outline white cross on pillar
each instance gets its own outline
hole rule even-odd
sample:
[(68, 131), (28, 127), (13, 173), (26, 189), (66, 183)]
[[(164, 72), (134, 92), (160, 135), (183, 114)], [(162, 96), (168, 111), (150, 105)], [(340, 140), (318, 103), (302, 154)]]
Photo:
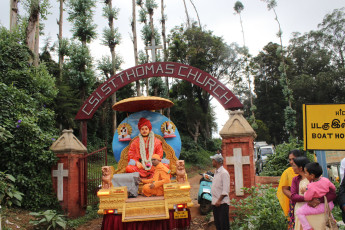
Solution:
[(53, 170), (53, 177), (57, 177), (57, 196), (59, 201), (62, 201), (63, 199), (63, 177), (68, 177), (68, 170), (64, 170), (63, 167), (63, 163), (58, 163), (58, 168), (57, 170)]
[(162, 45), (160, 45), (156, 46), (155, 41), (155, 40), (153, 37), (151, 41), (151, 46), (149, 46), (145, 47), (145, 50), (151, 50), (151, 54), (152, 62), (156, 62), (156, 51), (157, 49), (161, 49), (163, 48)]
[(234, 165), (235, 179), (235, 192), (237, 196), (242, 196), (245, 194), (244, 193), (242, 189), (244, 187), (243, 176), (243, 165), (246, 164), (250, 164), (250, 161), (249, 156), (242, 156), (242, 149), (240, 148), (233, 148), (234, 156), (228, 157), (226, 157), (226, 164), (229, 165)]

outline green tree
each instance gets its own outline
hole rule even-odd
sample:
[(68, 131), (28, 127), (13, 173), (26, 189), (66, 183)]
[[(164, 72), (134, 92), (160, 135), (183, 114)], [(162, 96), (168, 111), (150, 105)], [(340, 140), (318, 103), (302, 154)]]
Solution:
[(323, 44), (329, 51), (332, 51), (332, 61), (334, 65), (338, 68), (345, 68), (345, 33), (344, 29), (345, 25), (345, 7), (340, 9), (336, 9), (331, 13), (326, 15), (323, 20), (318, 26), (319, 29), (322, 34), (322, 38)]
[(58, 204), (52, 190), (51, 173), (51, 166), (56, 163), (56, 158), (49, 148), (58, 132), (55, 128), (54, 112), (50, 107), (57, 93), (54, 79), (49, 74), (45, 65), (41, 64), (36, 67), (28, 65), (31, 53), (27, 46), (22, 42), (19, 32), (9, 33), (3, 26), (0, 30), (0, 104), (1, 110), (0, 123), (12, 138), (0, 139), (0, 171), (3, 171), (16, 177), (15, 185), (24, 195), (22, 204), (24, 208), (36, 209), (44, 207), (51, 207)]
[(338, 68), (338, 64), (333, 59), (335, 51), (330, 50), (324, 45), (323, 40), (324, 34), (320, 31), (312, 31), (303, 35), (295, 33), (293, 38), (290, 40), (289, 53), (294, 64), (291, 69), (291, 88), (293, 89), (298, 123), (297, 127), (298, 135), (301, 139), (303, 136), (303, 121), (302, 104), (311, 103), (342, 103), (344, 100), (344, 93), (345, 91), (343, 74), (344, 72), (344, 68)]
[[(143, 25), (141, 32), (141, 36), (143, 41), (144, 41), (145, 47), (149, 45), (149, 44), (152, 45), (154, 39), (155, 45), (157, 45), (161, 44), (160, 37), (157, 27), (156, 29), (153, 22), (153, 18), (154, 10), (159, 7), (158, 6), (155, 0), (145, 0), (145, 4), (143, 0), (138, 0), (137, 2), (138, 6), (140, 6), (139, 16), (139, 20)], [(139, 58), (140, 65), (141, 64), (150, 62), (149, 61), (149, 53), (147, 49), (145, 49), (146, 57), (145, 59)], [(148, 96), (150, 92), (149, 87), (149, 80), (151, 80), (147, 78), (146, 81), (146, 93)], [(152, 56), (151, 58), (152, 63), (154, 61), (158, 61), (157, 55), (155, 60), (154, 60)], [(159, 90), (157, 89), (153, 89), (152, 92), (156, 92)], [(155, 86), (158, 84), (153, 84), (151, 85)], [(148, 22), (147, 17), (149, 17), (149, 21)]]
[[(190, 28), (185, 28), (182, 26), (174, 28), (169, 36), (170, 41), (169, 52), (169, 61), (177, 62), (193, 66), (207, 72), (214, 77), (227, 82), (234, 77), (239, 69), (240, 63), (238, 56), (233, 47), (226, 44), (221, 37), (215, 36), (211, 31), (201, 30), (201, 28), (194, 25)], [(203, 135), (205, 139), (210, 139), (212, 134), (214, 116), (213, 118), (210, 103), (211, 99), (211, 95), (197, 86), (184, 82), (178, 82), (179, 85), (186, 85), (182, 88), (192, 92), (182, 96), (183, 97), (190, 96), (201, 110), (198, 125), (200, 125), (200, 129), (192, 128), (195, 135), (199, 132)]]
[[(61, 76), (59, 75), (64, 73), (60, 71), (60, 62), (56, 63), (52, 58), (51, 53), (55, 47), (50, 47), (49, 40), (44, 47), (42, 52), (40, 55), (40, 61), (46, 65), (49, 72), (56, 80), (56, 86), (58, 90), (58, 94), (55, 98), (53, 103), (52, 108), (55, 112), (56, 127), (59, 128), (60, 132), (64, 129), (74, 129), (77, 127), (74, 118), (80, 104), (80, 100), (74, 95), (77, 95), (77, 90), (70, 84), (69, 80), (69, 76), (67, 72)], [(65, 49), (63, 56), (68, 55), (68, 41), (64, 38), (62, 43), (66, 46)], [(61, 45), (59, 49), (61, 52)]]
[(277, 144), (288, 138), (283, 128), (285, 121), (284, 116), (285, 100), (280, 83), (280, 73), (279, 68), (281, 60), (276, 51), (279, 45), (269, 42), (257, 56), (252, 59), (253, 64), (253, 74), (255, 78), (255, 92), (256, 96), (254, 104), (257, 106), (256, 114), (256, 118), (266, 124), (269, 130), (273, 143)]
[(284, 116), (285, 122), (284, 126), (285, 130), (291, 137), (295, 137), (296, 115), (296, 111), (292, 108), (293, 94), (293, 93), (290, 87), (290, 82), (287, 73), (287, 67), (285, 61), (285, 53), (282, 38), (282, 31), (281, 27), (280, 22), (278, 19), (278, 16), (274, 8), (278, 5), (277, 4), (276, 0), (262, 0), (267, 3), (267, 6), (268, 10), (272, 10), (274, 13), (276, 22), (277, 22), (279, 30), (278, 31), (277, 36), (279, 37), (280, 41), (280, 46), (277, 50), (277, 53), (281, 59), (281, 62), (279, 67), (280, 75), (280, 83), (282, 87), (282, 91), (284, 96), (287, 103), (287, 105), (284, 110)]
[[(111, 70), (110, 75), (112, 76), (116, 73), (118, 65), (118, 59), (116, 56), (115, 49), (116, 45), (120, 44), (121, 37), (119, 31), (118, 33), (118, 28), (115, 28), (114, 23), (114, 21), (118, 19), (117, 16), (119, 11), (120, 10), (115, 7), (112, 6), (112, 0), (106, 0), (105, 2), (106, 6), (103, 9), (103, 16), (108, 19), (108, 22), (109, 28), (105, 28), (103, 31), (103, 37), (102, 44), (108, 46), (110, 50), (112, 63), (111, 61)], [(116, 111), (113, 111), (112, 120), (112, 129), (114, 132), (117, 126)], [(113, 104), (117, 103), (116, 92), (111, 95), (112, 103)]]
[(68, 13), (69, 13), (68, 20), (73, 23), (72, 26), (73, 37), (77, 39), (82, 42), (83, 46), (86, 46), (87, 43), (91, 42), (92, 39), (96, 38), (96, 26), (93, 20), (94, 11), (96, 0), (70, 0), (68, 3), (69, 8)]
[(257, 129), (258, 127), (255, 120), (255, 112), (256, 108), (253, 103), (252, 85), (251, 80), (249, 66), (249, 61), (250, 55), (245, 43), (245, 37), (241, 13), (244, 9), (244, 6), (241, 1), (236, 1), (234, 8), (235, 12), (239, 15), (242, 32), (243, 42), (243, 53), (245, 66), (244, 67), (244, 74), (248, 83), (248, 96), (250, 104), (250, 109), (251, 115), (249, 120), (251, 124), (254, 129)]
[(72, 42), (69, 47), (70, 52), (69, 53), (69, 59), (66, 63), (65, 69), (68, 74), (70, 83), (71, 86), (79, 90), (77, 95), (81, 99), (80, 104), (86, 99), (86, 95), (90, 93), (93, 86), (96, 80), (94, 76), (94, 72), (92, 62), (92, 58), (88, 47), (76, 42)]

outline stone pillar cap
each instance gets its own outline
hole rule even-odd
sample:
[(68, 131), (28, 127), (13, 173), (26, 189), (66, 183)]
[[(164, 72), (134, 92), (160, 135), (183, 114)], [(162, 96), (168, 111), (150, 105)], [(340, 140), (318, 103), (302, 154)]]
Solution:
[(62, 135), (51, 145), (50, 150), (51, 150), (55, 153), (83, 153), (87, 152), (87, 148), (83, 145), (73, 133), (73, 131), (72, 129), (68, 130), (66, 129), (62, 131)]
[(257, 136), (254, 130), (248, 122), (243, 116), (244, 112), (240, 110), (230, 111), (230, 115), (229, 119), (219, 133), (222, 138), (231, 137), (246, 137), (251, 136), (254, 138)]

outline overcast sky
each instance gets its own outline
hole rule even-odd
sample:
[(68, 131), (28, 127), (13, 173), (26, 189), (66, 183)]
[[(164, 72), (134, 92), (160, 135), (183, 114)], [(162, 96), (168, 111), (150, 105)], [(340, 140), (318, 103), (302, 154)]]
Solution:
[[(277, 5), (276, 10), (281, 26), (283, 33), (283, 44), (287, 45), (293, 31), (303, 33), (316, 30), (318, 25), (326, 14), (330, 13), (334, 10), (345, 6), (345, 0), (277, 0)], [(242, 18), (245, 36), (246, 44), (251, 54), (256, 55), (269, 41), (279, 43), (279, 39), (276, 35), (278, 31), (278, 27), (273, 11), (268, 11), (265, 2), (258, 0), (242, 0), (244, 7), (242, 14)], [(233, 8), (236, 1), (232, 0), (193, 0), (198, 12), (202, 26), (209, 30), (213, 31), (214, 35), (222, 37), (226, 43), (236, 42), (241, 45), (243, 44), (239, 16), (234, 14)], [(120, 9), (118, 20), (114, 23), (119, 29), (122, 39), (121, 44), (115, 48), (116, 50), (124, 60), (122, 69), (126, 69), (134, 66), (133, 47), (131, 39), (131, 33), (130, 20), (132, 13), (132, 0), (114, 0), (113, 5)], [(166, 27), (167, 33), (175, 26), (185, 23), (186, 17), (183, 0), (165, 0), (165, 13), (167, 17)], [(57, 41), (58, 27), (56, 21), (58, 17), (59, 7), (57, 0), (51, 0), (52, 7), (50, 10), (51, 14), (45, 24), (45, 28), (44, 32), (46, 36), (50, 36), (53, 42)], [(102, 15), (103, 0), (97, 0), (97, 8), (95, 12), (94, 20), (97, 25), (98, 39), (101, 37), (102, 31), (107, 25), (107, 21)], [(90, 46), (93, 57), (97, 60), (103, 56), (110, 55), (109, 48), (101, 45), (99, 40), (94, 40)], [(0, 24), (8, 28), (9, 26), (9, 8), (10, 0), (0, 0)], [(212, 100), (217, 108), (218, 126), (220, 130), (228, 119), (228, 117), (226, 113), (216, 100)], [(70, 25), (66, 20), (67, 14), (65, 11), (64, 32), (64, 37), (71, 38)], [(197, 20), (195, 11), (189, 0), (186, 0), (190, 18)], [(159, 21), (161, 17), (160, 6), (154, 13), (155, 26), (161, 28)], [(138, 46), (140, 50), (144, 48), (143, 43), (139, 41)], [(156, 0), (158, 5), (162, 1)], [(25, 13), (21, 9), (19, 13)], [(42, 45), (44, 39), (40, 39)], [(139, 23), (137, 28), (141, 29)]]

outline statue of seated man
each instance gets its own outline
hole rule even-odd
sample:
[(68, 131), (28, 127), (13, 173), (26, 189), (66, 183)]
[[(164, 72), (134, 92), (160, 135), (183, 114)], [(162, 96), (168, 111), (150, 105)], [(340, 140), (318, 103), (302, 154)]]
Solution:
[(151, 123), (148, 119), (144, 118), (140, 118), (138, 125), (139, 132), (138, 138), (132, 141), (129, 148), (128, 155), (128, 165), (126, 168), (127, 173), (139, 172), (141, 178), (152, 178), (154, 171), (154, 167), (152, 167), (152, 155), (157, 154), (162, 160), (163, 154), (162, 142), (157, 138), (155, 136), (153, 132)]
[(141, 180), (144, 184), (144, 185), (142, 189), (142, 193), (146, 196), (163, 196), (164, 194), (163, 184), (170, 183), (170, 170), (162, 163), (161, 162), (161, 158), (158, 154), (154, 154), (152, 157), (152, 163), (155, 168), (154, 175), (153, 173), (153, 178), (149, 179), (141, 179)]

